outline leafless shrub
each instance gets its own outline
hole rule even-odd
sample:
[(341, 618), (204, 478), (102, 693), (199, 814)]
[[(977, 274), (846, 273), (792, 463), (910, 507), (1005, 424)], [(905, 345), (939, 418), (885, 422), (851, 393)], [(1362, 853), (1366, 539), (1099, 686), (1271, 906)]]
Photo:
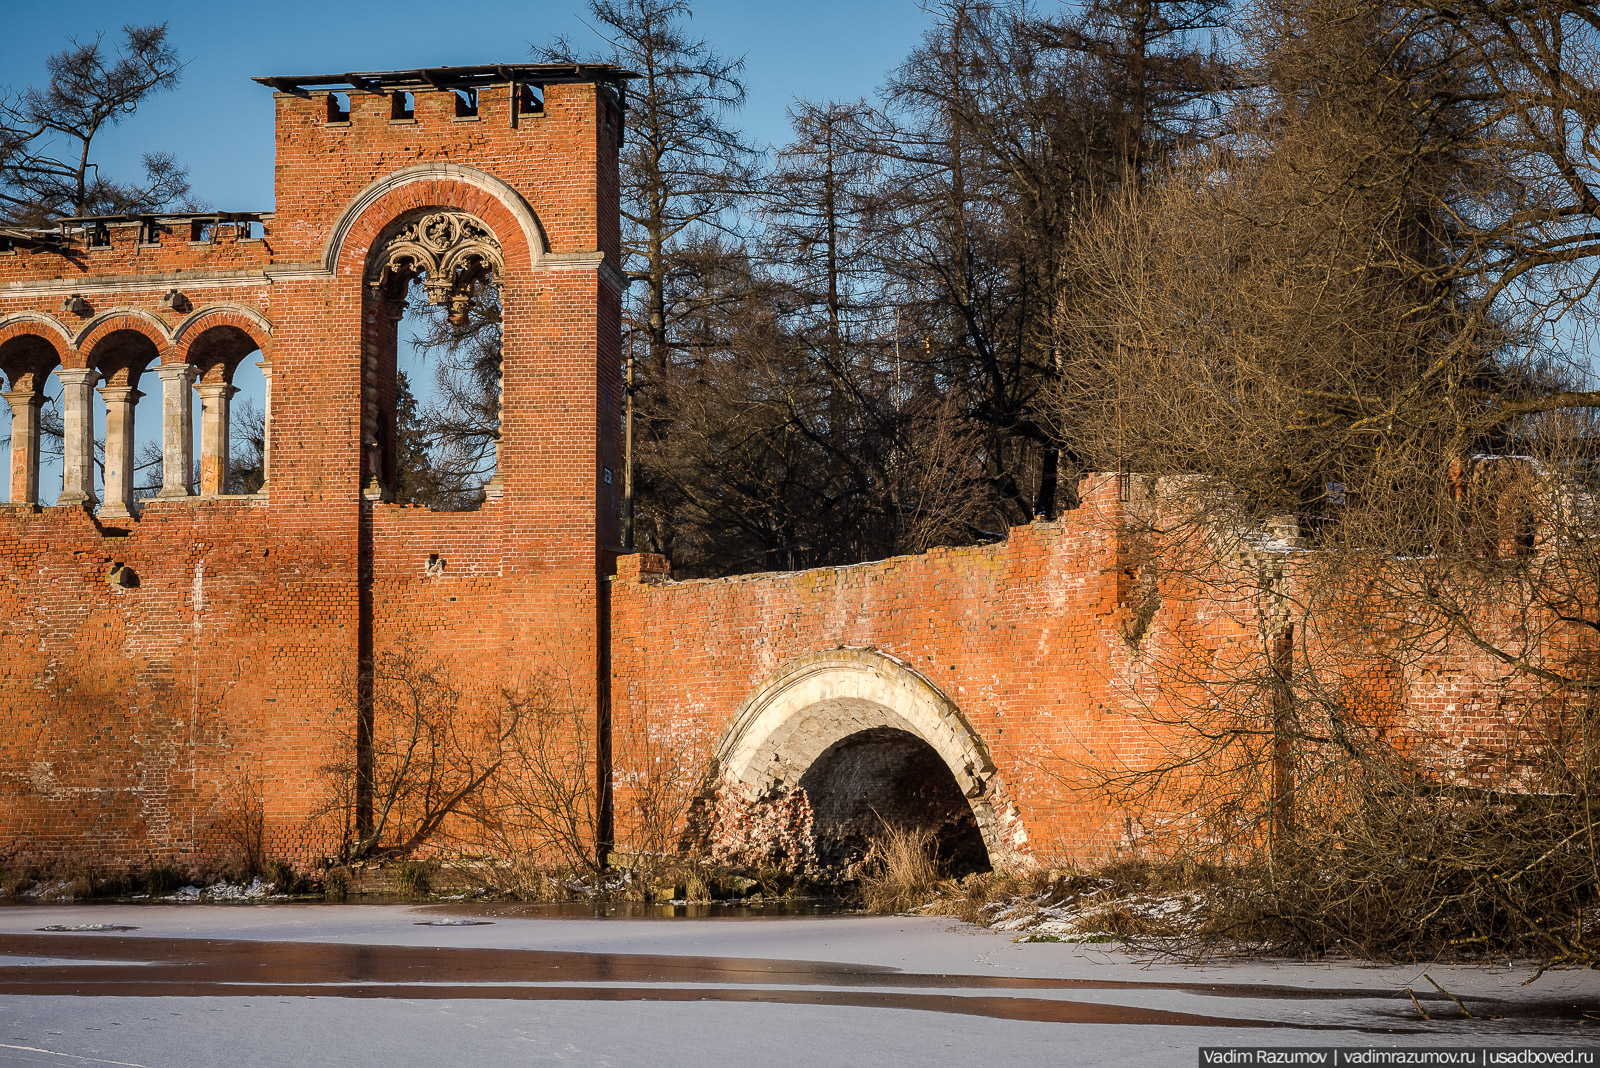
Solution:
[(448, 820), (463, 813), (505, 763), (507, 741), (522, 727), (522, 705), (488, 707), (461, 691), (446, 663), (421, 651), (414, 642), (404, 641), (360, 670), (344, 687), (346, 702), (331, 725), (337, 741), (334, 759), (321, 769), (326, 798), (318, 816), (334, 825), (344, 860), (408, 855), (442, 834)]
[(707, 762), (696, 744), (629, 720), (609, 739), (628, 772), (615, 789), (617, 838), (611, 849), (629, 856), (630, 876), (621, 879), (602, 852), (604, 828), (596, 742), (600, 725), (553, 653), (541, 673), (510, 683), (466, 689), (445, 657), (422, 652), (414, 641), (402, 641), (346, 686), (349, 703), (362, 713), (339, 713), (337, 757), (324, 767), (325, 801), (320, 816), (342, 843), (342, 858), (417, 858), (448, 866), (482, 886), (524, 898), (545, 899), (600, 893), (636, 893), (657, 881), (655, 868), (682, 868), (686, 860), (680, 836), (688, 808), (704, 786)]
[[(1542, 341), (1551, 309), (1592, 310), (1594, 250), (1580, 252), (1565, 203), (1593, 163), (1560, 160), (1572, 145), (1539, 140), (1541, 93), (1574, 91), (1578, 113), (1592, 107), (1594, 28), (1567, 10), (1531, 4), (1516, 24), (1470, 25), (1477, 15), (1419, 5), (1368, 6), (1332, 0), (1276, 0), (1249, 8), (1255, 87), (1241, 96), (1228, 136), (1176, 159), (1163, 180), (1113, 199), (1075, 235), (1085, 298), (1064, 313), (1075, 362), (1057, 402), (1101, 468), (1132, 473), (1121, 517), (1108, 532), (1139, 565), (1126, 590), (1139, 659), (1124, 681), (1132, 735), (1114, 763), (1082, 753), (1066, 759), (1077, 786), (1111, 795), (1128, 815), (1125, 850), (1233, 872), (1210, 892), (1199, 942), (1401, 958), (1456, 951), (1593, 963), (1600, 878), (1594, 836), (1600, 565), (1594, 530), (1596, 436), (1588, 372)], [(1553, 32), (1559, 71), (1521, 70), (1539, 91), (1487, 99), (1466, 55), (1500, 70)], [(1165, 603), (1205, 606), (1189, 624), (1149, 615), (1146, 574)]]
[(213, 825), (214, 831), (230, 849), (233, 863), (243, 877), (253, 876), (265, 871), (265, 810), (261, 784), (249, 769), (244, 769), (225, 785), (217, 803), (220, 812)]
[(545, 678), (516, 689), (502, 688), (494, 697), (502, 724), (501, 753), (502, 767), (492, 787), (473, 794), (465, 812), (490, 863), (482, 867), (483, 877), (491, 884), (526, 897), (547, 897), (549, 874), (596, 875), (604, 869), (604, 859), (599, 855), (600, 797), (596, 775), (595, 724), (566, 680)]
[(909, 911), (926, 905), (934, 894), (939, 882), (939, 871), (935, 856), (936, 841), (933, 832), (925, 828), (886, 825), (882, 834), (873, 839), (862, 867), (861, 886), (863, 898), (868, 909), (875, 912), (894, 913)]

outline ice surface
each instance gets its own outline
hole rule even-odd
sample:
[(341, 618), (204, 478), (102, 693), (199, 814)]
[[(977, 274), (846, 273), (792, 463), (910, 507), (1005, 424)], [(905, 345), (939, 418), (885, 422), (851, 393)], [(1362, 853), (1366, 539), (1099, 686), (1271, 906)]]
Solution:
[[(442, 947), (837, 962), (951, 976), (937, 995), (1041, 998), (1297, 1026), (1278, 1029), (1127, 1024), (1018, 1022), (967, 1012), (829, 1004), (768, 1004), (696, 1000), (694, 982), (657, 983), (688, 1001), (614, 1000), (545, 1000), (527, 984), (519, 1000), (427, 995), (351, 996), (351, 989), (288, 989), (279, 996), (74, 996), (60, 991), (0, 994), (0, 1065), (116, 1064), (176, 1066), (337, 1064), (343, 1068), (438, 1063), (457, 1065), (914, 1065), (1195, 1064), (1198, 1045), (1598, 1044), (1600, 1021), (1585, 1024), (1582, 1009), (1600, 1007), (1600, 973), (1554, 971), (1525, 987), (1531, 968), (1393, 967), (1276, 961), (1191, 967), (1140, 960), (1099, 945), (1013, 942), (1014, 934), (924, 917), (597, 920), (529, 918), (445, 906), (200, 905), (43, 905), (0, 908), (0, 934), (47, 938), (38, 929), (49, 925), (130, 924), (138, 931), (60, 934), (68, 939), (224, 939), (368, 946)], [(1432, 993), (1423, 971), (1461, 998), (1500, 998), (1500, 1019), (1466, 1019)], [(1089, 986), (999, 990), (963, 986), (997, 976), (1080, 980)], [(45, 961), (36, 949), (33, 959), (0, 958), (7, 991), (24, 990)], [(906, 991), (891, 974), (850, 990)], [(1402, 991), (1415, 989), (1436, 1019), (1423, 1023)], [(453, 919), (493, 919), (488, 925), (422, 925)]]

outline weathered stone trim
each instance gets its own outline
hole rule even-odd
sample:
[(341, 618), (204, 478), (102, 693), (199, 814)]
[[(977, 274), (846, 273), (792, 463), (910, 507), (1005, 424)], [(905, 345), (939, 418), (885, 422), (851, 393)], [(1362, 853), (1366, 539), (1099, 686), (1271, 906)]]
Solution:
[(86, 340), (90, 338), (97, 329), (109, 321), (121, 317), (132, 317), (149, 326), (159, 335), (162, 343), (158, 346), (164, 353), (173, 340), (173, 333), (161, 319), (147, 310), (129, 306), (120, 306), (97, 314), (87, 321), (79, 331), (73, 341), (73, 347), (78, 350), (83, 350)]
[(62, 293), (76, 293), (88, 295), (111, 292), (164, 292), (178, 283), (191, 288), (227, 288), (270, 285), (276, 276), (292, 276), (293, 271), (314, 272), (316, 277), (326, 278), (330, 273), (315, 265), (287, 265), (283, 271), (256, 270), (245, 272), (175, 271), (120, 275), (88, 275), (82, 277), (0, 284), (0, 298), (37, 298)]
[(11, 328), (27, 324), (39, 324), (52, 330), (60, 340), (64, 349), (71, 350), (74, 345), (73, 335), (67, 327), (53, 317), (43, 313), (28, 311), (20, 311), (0, 317), (0, 340), (8, 340), (13, 336), (35, 333), (27, 330), (18, 330), (13, 333), (7, 333)]
[(909, 732), (931, 745), (948, 767), (968, 800), (993, 864), (1000, 865), (1013, 860), (1011, 842), (1021, 840), (1015, 827), (1003, 828), (995, 810), (1000, 791), (995, 764), (986, 745), (956, 704), (920, 673), (902, 661), (873, 649), (843, 647), (805, 656), (769, 678), (740, 706), (718, 743), (716, 754), (726, 780), (759, 790), (776, 784), (793, 787), (813, 760), (831, 744), (869, 727), (886, 726)]
[(452, 163), (426, 163), (403, 168), (374, 181), (357, 194), (334, 225), (322, 252), (322, 266), (330, 274), (335, 271), (345, 243), (357, 220), (384, 196), (397, 189), (419, 182), (454, 181), (481, 189), (499, 201), (521, 226), (531, 261), (537, 266), (548, 250), (548, 242), (536, 215), (525, 199), (507, 183), (481, 170)]
[(599, 272), (601, 278), (619, 294), (625, 292), (628, 284), (626, 279), (616, 264), (605, 256), (603, 251), (584, 252), (546, 253), (535, 265), (535, 270), (554, 270), (593, 269)]

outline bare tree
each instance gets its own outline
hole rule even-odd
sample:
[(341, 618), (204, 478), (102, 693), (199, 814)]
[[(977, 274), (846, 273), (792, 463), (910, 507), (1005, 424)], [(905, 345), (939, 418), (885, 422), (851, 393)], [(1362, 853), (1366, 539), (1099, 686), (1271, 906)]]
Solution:
[(1060, 475), (1086, 469), (1076, 438), (1051, 417), (1047, 395), (1065, 373), (1067, 339), (1059, 334), (1060, 313), (1076, 299), (1068, 245), (1080, 220), (1122, 183), (1136, 182), (1185, 137), (1199, 102), (1213, 86), (1219, 64), (1195, 38), (1216, 22), (1219, 4), (1097, 4), (1076, 21), (1041, 19), (1023, 5), (951, 0), (938, 6), (936, 27), (891, 78), (882, 111), (861, 125), (865, 147), (878, 156), (885, 180), (874, 223), (883, 237), (876, 252), (891, 280), (889, 297), (912, 340), (901, 357), (929, 367), (944, 389), (956, 394), (974, 428), (1001, 527), (1059, 511)]
[[(735, 222), (731, 214), (746, 193), (754, 168), (754, 151), (727, 119), (744, 103), (743, 60), (722, 57), (706, 41), (689, 36), (685, 25), (693, 15), (689, 0), (591, 0), (590, 9), (596, 31), (610, 44), (604, 58), (641, 75), (628, 95), (622, 156), (625, 271), (644, 288), (641, 301), (628, 309), (628, 329), (642, 334), (650, 374), (665, 374), (675, 343), (675, 321), (683, 314), (679, 254)], [(551, 61), (580, 61), (585, 51), (566, 38), (535, 50)]]
[(40, 227), (54, 217), (126, 213), (159, 209), (184, 200), (190, 192), (186, 172), (169, 153), (151, 152), (143, 156), (144, 181), (119, 183), (103, 175), (92, 157), (96, 137), (132, 114), (144, 100), (177, 84), (183, 67), (163, 24), (124, 26), (122, 46), (114, 57), (107, 54), (100, 35), (90, 42), (73, 41), (71, 47), (47, 58), (50, 81), (46, 87), (7, 93), (0, 101), (0, 221)]
[[(1593, 614), (1596, 427), (1584, 372), (1541, 343), (1550, 308), (1572, 304), (1571, 274), (1543, 275), (1536, 256), (1510, 287), (1482, 241), (1496, 212), (1527, 194), (1525, 156), (1505, 153), (1500, 127), (1483, 116), (1520, 107), (1520, 90), (1469, 65), (1454, 27), (1420, 21), (1415, 10), (1322, 0), (1263, 4), (1250, 14), (1254, 87), (1237, 99), (1229, 136), (1196, 150), (1143, 188), (1125, 192), (1076, 236), (1081, 299), (1064, 315), (1078, 367), (1063, 379), (1057, 403), (1100, 467), (1125, 473), (1122, 545), (1138, 746), (1114, 767), (1082, 757), (1089, 784), (1114, 791), (1136, 818), (1130, 842), (1236, 868), (1211, 910), (1211, 935), (1400, 958), (1443, 951), (1533, 953), (1550, 960), (1594, 961), (1600, 887), (1593, 833), (1600, 764), (1595, 731), (1600, 622)], [(1442, 679), (1489, 696), (1466, 713), (1442, 714)], [(1191, 629), (1162, 606), (1206, 605), (1206, 627)]]
[[(1074, 440), (1048, 416), (1045, 387), (1066, 365), (1055, 309), (1071, 301), (1067, 240), (1085, 208), (1126, 176), (1123, 155), (1132, 151), (1140, 168), (1171, 147), (1216, 63), (1196, 52), (1189, 36), (1211, 20), (1215, 5), (1157, 5), (1079, 25), (1043, 21), (1019, 5), (953, 3), (940, 8), (940, 24), (896, 75), (884, 107), (799, 104), (793, 111), (795, 135), (751, 204), (758, 209), (744, 245), (703, 234), (678, 245), (669, 359), (655, 370), (642, 399), (640, 524), (645, 545), (674, 556), (681, 572), (696, 574), (857, 561), (925, 547), (931, 539), (992, 540), (1013, 524), (1055, 511), (1063, 442)], [(1149, 112), (1144, 148), (1126, 147), (1129, 100)], [(1130, 63), (1142, 91), (1127, 90)], [(1074, 445), (1068, 468), (1084, 466)], [(1134, 46), (1143, 58), (1121, 62)]]

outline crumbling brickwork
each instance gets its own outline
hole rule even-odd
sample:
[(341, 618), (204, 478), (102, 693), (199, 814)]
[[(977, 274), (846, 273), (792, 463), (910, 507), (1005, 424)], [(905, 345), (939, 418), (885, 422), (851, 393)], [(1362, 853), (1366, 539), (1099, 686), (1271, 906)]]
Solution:
[[(225, 857), (242, 812), (260, 803), (268, 854), (312, 864), (332, 845), (315, 820), (327, 794), (320, 772), (356, 734), (362, 665), (404, 644), (440, 658), (479, 687), (558, 678), (612, 783), (622, 844), (644, 793), (684, 789), (659, 783), (661, 768), (710, 795), (685, 818), (720, 857), (814, 862), (820, 852), (858, 850), (869, 816), (936, 824), (998, 864), (1041, 857), (1100, 860), (1137, 841), (1138, 828), (1102, 794), (1073, 787), (1079, 768), (1143, 760), (1156, 744), (1138, 715), (1165, 699), (1153, 664), (1185, 643), (1204, 652), (1259, 641), (1262, 607), (1163, 590), (1122, 522), (1126, 480), (1090, 475), (1078, 511), (1011, 531), (1006, 542), (846, 567), (677, 583), (660, 557), (617, 554), (620, 473), (619, 79), (610, 68), (516, 67), (277, 80), (277, 205), (272, 213), (76, 220), (54, 232), (0, 233), (0, 364), (13, 414), (9, 504), (0, 507), (0, 858), (206, 865)], [(485, 273), (498, 281), (505, 330), (498, 471), (477, 511), (444, 513), (394, 503), (397, 321), (411, 274), (448, 306)], [(1505, 724), (1504, 670), (1477, 651), (1452, 651), (1361, 682), (1377, 705), (1414, 707), (1456, 733), (1493, 732)], [(266, 487), (252, 496), (225, 495), (229, 383), (242, 359), (261, 359), (269, 389)], [(142, 395), (164, 413), (163, 488), (148, 501), (131, 498), (132, 414)], [(54, 505), (41, 507), (39, 408), (52, 375), (65, 407), (62, 487)], [(91, 405), (98, 388), (107, 415), (102, 475), (97, 481)], [(187, 453), (195, 419), (202, 419), (200, 457)]]

